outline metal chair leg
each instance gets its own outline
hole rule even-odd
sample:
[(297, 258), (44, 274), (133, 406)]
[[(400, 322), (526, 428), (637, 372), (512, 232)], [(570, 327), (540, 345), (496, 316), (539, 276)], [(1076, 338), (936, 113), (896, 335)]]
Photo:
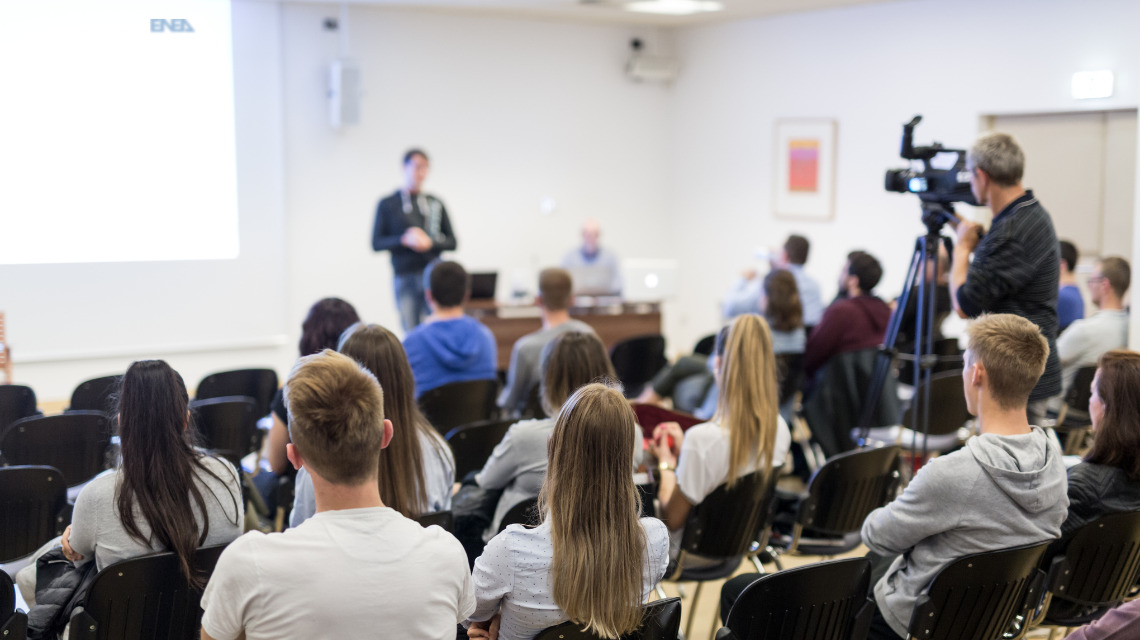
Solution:
[(662, 600), (667, 599), (667, 595), (660, 583), (658, 583), (655, 588), (656, 595)]
[(692, 602), (689, 615), (685, 629), (685, 638), (687, 639), (692, 638), (692, 627), (696, 615), (702, 584), (702, 582), (697, 582), (694, 591)]

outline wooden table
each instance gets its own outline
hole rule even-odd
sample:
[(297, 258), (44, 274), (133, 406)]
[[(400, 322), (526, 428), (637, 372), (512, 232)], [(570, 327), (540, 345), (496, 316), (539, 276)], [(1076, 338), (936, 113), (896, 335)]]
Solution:
[[(616, 343), (626, 339), (643, 335), (661, 333), (661, 313), (659, 303), (632, 303), (616, 301), (611, 304), (601, 302), (587, 306), (576, 306), (570, 309), (571, 317), (591, 325), (609, 351)], [(498, 368), (505, 371), (509, 368), (510, 358), (514, 343), (524, 335), (541, 329), (542, 324), (540, 310), (534, 304), (522, 305), (499, 304), (493, 301), (470, 301), (467, 306), (467, 312), (478, 319), (491, 330), (496, 339)]]

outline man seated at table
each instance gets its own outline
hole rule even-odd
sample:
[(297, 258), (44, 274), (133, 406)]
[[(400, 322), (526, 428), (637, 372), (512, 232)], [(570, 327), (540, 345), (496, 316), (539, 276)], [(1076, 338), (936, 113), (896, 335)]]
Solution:
[(517, 415), (524, 410), (541, 379), (541, 365), (540, 358), (543, 348), (561, 334), (569, 331), (594, 333), (590, 325), (570, 317), (569, 308), (573, 301), (572, 291), (573, 283), (571, 276), (566, 270), (558, 268), (547, 268), (540, 273), (536, 302), (541, 312), (542, 328), (518, 339), (513, 346), (506, 384), (498, 399), (498, 405), (512, 415)]

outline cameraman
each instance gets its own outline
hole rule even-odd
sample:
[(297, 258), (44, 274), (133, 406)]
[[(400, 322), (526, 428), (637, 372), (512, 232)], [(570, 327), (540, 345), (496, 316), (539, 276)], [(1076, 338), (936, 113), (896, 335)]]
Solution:
[(1045, 370), (1030, 396), (1029, 411), (1031, 424), (1044, 417), (1044, 400), (1061, 392), (1060, 364), (1056, 344), (1058, 331), (1057, 300), (1060, 256), (1058, 242), (1051, 218), (1032, 193), (1021, 186), (1025, 155), (1015, 140), (1007, 134), (990, 132), (979, 137), (967, 155), (966, 166), (971, 175), (971, 189), (979, 205), (989, 206), (994, 215), (990, 230), (981, 238), (981, 226), (963, 219), (957, 226), (958, 241), (953, 253), (950, 280), (951, 301), (960, 317), (972, 318), (984, 313), (1011, 313), (1025, 318), (1038, 325), (1050, 348)]

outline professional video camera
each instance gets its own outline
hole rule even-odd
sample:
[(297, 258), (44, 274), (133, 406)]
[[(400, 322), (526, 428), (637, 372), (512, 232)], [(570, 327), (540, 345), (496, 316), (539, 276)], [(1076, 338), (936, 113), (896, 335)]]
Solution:
[(944, 148), (941, 143), (935, 142), (930, 146), (913, 147), (913, 130), (923, 117), (917, 114), (909, 123), (904, 124), (900, 155), (904, 159), (921, 161), (922, 170), (906, 169), (889, 169), (885, 175), (885, 190), (895, 192), (917, 194), (924, 203), (947, 205), (958, 202), (974, 205), (978, 204), (970, 188), (970, 175), (966, 168), (966, 150)]

